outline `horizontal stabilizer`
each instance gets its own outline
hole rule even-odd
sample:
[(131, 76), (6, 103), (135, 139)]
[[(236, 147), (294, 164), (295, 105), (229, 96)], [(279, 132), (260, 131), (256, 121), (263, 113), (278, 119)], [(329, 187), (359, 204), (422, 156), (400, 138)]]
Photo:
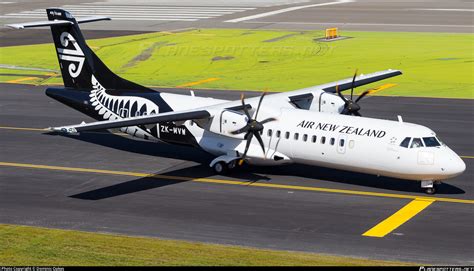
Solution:
[[(50, 26), (59, 25), (68, 25), (73, 24), (73, 21), (63, 20), (56, 20), (52, 21), (40, 21), (24, 23), (5, 25), (8, 27), (16, 29), (20, 29), (38, 27)], [(81, 24), (82, 23), (86, 23), (99, 21), (106, 20), (111, 20), (111, 18), (102, 16), (92, 16), (88, 17), (76, 18), (77, 23)]]
[(66, 25), (73, 24), (73, 22), (65, 20), (58, 20), (54, 21), (41, 21), (25, 23), (13, 24), (9, 24), (5, 26), (16, 29), (22, 29), (26, 28), (39, 27), (57, 25)]
[(76, 18), (76, 20), (79, 24), (93, 22), (107, 20), (111, 20), (111, 18), (110, 17), (100, 16), (87, 16), (89, 17)]

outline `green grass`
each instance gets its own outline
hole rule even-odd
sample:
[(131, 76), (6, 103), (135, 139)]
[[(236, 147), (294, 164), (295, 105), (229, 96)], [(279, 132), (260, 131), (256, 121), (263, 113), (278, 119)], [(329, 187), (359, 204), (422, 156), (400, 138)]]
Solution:
[[(385, 90), (379, 94), (387, 95), (474, 98), (474, 75), (473, 71), (474, 51), (474, 34), (436, 33), (358, 32), (344, 31), (340, 34), (353, 38), (328, 43), (314, 41), (323, 35), (323, 31), (306, 31), (302, 32), (265, 30), (219, 29), (205, 29), (172, 34), (166, 33), (155, 33), (95, 40), (87, 42), (111, 69), (127, 79), (146, 85), (172, 87), (213, 77), (219, 78), (219, 80), (195, 86), (197, 88), (239, 89), (281, 91), (292, 90), (350, 77), (357, 67), (362, 74), (391, 68), (403, 70), (404, 75), (380, 82), (374, 86), (390, 82), (398, 85)], [(0, 47), (0, 64), (23, 66), (58, 70), (58, 65), (53, 44)], [(61, 79), (56, 77), (48, 80), (41, 80), (41, 84), (61, 83)], [(264, 42), (287, 35), (292, 35), (273, 42)], [(228, 57), (226, 59), (212, 61), (216, 57)]]
[(106, 265), (193, 265), (236, 266), (248, 265), (257, 266), (277, 266), (284, 265), (288, 266), (301, 265), (309, 266), (318, 265), (384, 265), (410, 265), (409, 263), (382, 261), (307, 253), (282, 251), (277, 251), (201, 243), (138, 237), (130, 237), (118, 235), (91, 233), (75, 231), (11, 225), (0, 225), (0, 266), (19, 265), (23, 266), (42, 265), (66, 265), (85, 265), (89, 266)]

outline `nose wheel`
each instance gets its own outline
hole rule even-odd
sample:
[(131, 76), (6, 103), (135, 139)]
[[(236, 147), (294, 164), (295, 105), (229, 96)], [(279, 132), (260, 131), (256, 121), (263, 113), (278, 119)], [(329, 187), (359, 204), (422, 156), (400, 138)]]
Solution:
[(436, 193), (436, 189), (433, 187), (431, 188), (425, 188), (425, 193), (431, 195), (435, 194)]
[(440, 184), (442, 182), (438, 181), (422, 181), (421, 183), (421, 187), (425, 192), (427, 194), (432, 195), (436, 193), (436, 186)]

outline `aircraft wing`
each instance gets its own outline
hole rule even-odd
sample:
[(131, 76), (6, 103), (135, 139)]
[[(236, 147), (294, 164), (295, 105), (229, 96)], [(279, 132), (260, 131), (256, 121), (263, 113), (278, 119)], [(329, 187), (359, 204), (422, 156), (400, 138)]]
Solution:
[[(351, 89), (352, 82), (352, 78), (345, 79), (324, 84), (301, 89), (275, 94), (273, 95), (285, 96), (291, 101), (295, 101), (303, 99), (310, 97), (311, 98), (313, 97), (312, 91), (321, 90), (331, 93), (336, 93), (336, 86), (338, 86), (340, 91), (343, 91)], [(354, 87), (357, 87), (365, 85), (396, 76), (403, 74), (400, 70), (392, 70), (387, 70), (376, 72), (368, 74), (362, 74), (356, 77), (354, 83)]]
[[(398, 70), (384, 70), (386, 71), (381, 71), (373, 73), (367, 74), (361, 74), (355, 78), (354, 87), (358, 87), (364, 85), (372, 83), (389, 78), (403, 74)], [(343, 80), (333, 82), (328, 84), (322, 85), (322, 89), (327, 92), (336, 93), (336, 85), (338, 85), (340, 91), (349, 90), (352, 86), (352, 78), (348, 78)]]
[(57, 127), (49, 128), (50, 131), (60, 132), (67, 133), (77, 133), (87, 131), (117, 128), (134, 126), (143, 125), (154, 124), (162, 122), (181, 121), (203, 119), (211, 118), (211, 114), (208, 110), (202, 109), (197, 110), (175, 111), (158, 114), (141, 116), (112, 120), (107, 120), (88, 123), (83, 123), (75, 125)]

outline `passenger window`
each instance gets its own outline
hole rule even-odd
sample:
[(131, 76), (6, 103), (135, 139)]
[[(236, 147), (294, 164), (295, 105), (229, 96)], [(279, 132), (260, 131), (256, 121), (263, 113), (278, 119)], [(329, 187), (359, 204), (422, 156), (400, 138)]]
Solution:
[(289, 139), (290, 135), (290, 133), (288, 132), (285, 133), (285, 138), (288, 139)]
[(326, 137), (325, 139), (324, 135), (322, 138), (321, 136), (321, 144), (325, 144)]
[(303, 141), (306, 142), (308, 138), (308, 136), (309, 135), (305, 134), (303, 136)]
[(282, 131), (278, 130), (276, 132), (276, 137), (279, 138), (280, 138), (281, 132)]
[(408, 148), (409, 144), (409, 143), (411, 139), (410, 137), (406, 137), (401, 143), (400, 146), (403, 147)]
[(437, 139), (434, 137), (424, 137), (423, 140), (426, 147), (436, 147), (441, 146)]
[(335, 143), (335, 138), (331, 138), (330, 141), (330, 145), (334, 145)]
[(349, 148), (352, 149), (354, 148), (355, 142), (354, 140), (350, 140), (349, 143)]
[(312, 138), (312, 142), (315, 143), (316, 143), (317, 138), (316, 135), (313, 135)]
[(298, 140), (299, 136), (299, 133), (295, 133), (294, 136), (294, 140)]
[(345, 140), (344, 139), (340, 139), (339, 146), (342, 147), (344, 146), (345, 142)]
[(420, 138), (413, 138), (412, 142), (410, 146), (410, 148), (416, 148), (423, 147), (423, 144)]
[(272, 129), (269, 129), (267, 133), (268, 137), (271, 137), (272, 135)]

